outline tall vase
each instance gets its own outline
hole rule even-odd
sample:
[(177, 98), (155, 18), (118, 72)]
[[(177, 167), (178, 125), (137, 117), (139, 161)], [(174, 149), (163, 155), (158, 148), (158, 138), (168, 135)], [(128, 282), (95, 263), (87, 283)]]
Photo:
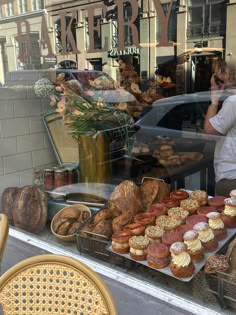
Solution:
[(78, 140), (79, 146), (79, 162), (80, 178), (80, 182), (101, 183), (107, 183), (111, 178), (112, 167), (111, 166), (111, 157), (109, 136), (104, 132), (100, 132), (95, 138), (91, 135), (85, 134), (80, 136)]

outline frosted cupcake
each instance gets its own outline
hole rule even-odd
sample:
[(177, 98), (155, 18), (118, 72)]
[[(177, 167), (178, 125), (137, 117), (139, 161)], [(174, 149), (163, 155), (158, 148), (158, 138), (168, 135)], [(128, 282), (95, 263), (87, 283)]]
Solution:
[(224, 223), (221, 218), (221, 214), (218, 212), (211, 212), (206, 215), (207, 219), (208, 217), (208, 222), (209, 226), (213, 232), (215, 236), (218, 241), (224, 239), (227, 235), (227, 230), (225, 227)]
[(201, 242), (198, 237), (198, 232), (194, 230), (190, 230), (184, 233), (183, 237), (184, 242), (187, 246), (187, 251), (189, 254), (193, 262), (201, 261), (204, 256), (204, 250)]
[(201, 242), (203, 247), (206, 252), (211, 252), (216, 250), (218, 246), (218, 242), (215, 237), (213, 232), (210, 228), (208, 224), (208, 223), (203, 222), (199, 222), (193, 226), (193, 229), (198, 232), (198, 237)]

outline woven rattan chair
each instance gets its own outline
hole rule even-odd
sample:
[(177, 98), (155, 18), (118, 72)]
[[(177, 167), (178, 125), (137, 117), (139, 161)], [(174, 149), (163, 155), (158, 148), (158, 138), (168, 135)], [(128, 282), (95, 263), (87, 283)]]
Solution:
[(1, 263), (4, 252), (6, 246), (7, 238), (8, 238), (9, 224), (7, 215), (0, 213), (0, 265), (1, 267)]
[(84, 264), (72, 258), (59, 255), (48, 254), (31, 257), (17, 264), (4, 273), (0, 279), (0, 303), (2, 306), (4, 315), (31, 315), (38, 314), (43, 315), (58, 314), (69, 315), (67, 314), (89, 315), (102, 314), (117, 315), (118, 313), (112, 295), (100, 276), (90, 268)]

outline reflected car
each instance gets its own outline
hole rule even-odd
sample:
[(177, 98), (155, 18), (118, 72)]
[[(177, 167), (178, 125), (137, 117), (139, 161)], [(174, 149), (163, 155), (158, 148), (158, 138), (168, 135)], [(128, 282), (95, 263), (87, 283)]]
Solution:
[[(189, 94), (185, 94), (161, 99), (153, 103), (152, 106), (148, 112), (136, 122), (134, 126), (136, 131), (136, 138), (142, 138), (146, 139), (154, 137), (169, 137), (179, 139), (184, 138), (198, 140), (209, 139), (209, 136), (205, 135), (203, 131), (204, 120), (208, 107), (211, 102), (211, 91), (206, 91), (204, 92), (200, 92)], [(220, 102), (221, 103), (229, 96), (235, 94), (235, 90), (227, 90), (221, 95)]]

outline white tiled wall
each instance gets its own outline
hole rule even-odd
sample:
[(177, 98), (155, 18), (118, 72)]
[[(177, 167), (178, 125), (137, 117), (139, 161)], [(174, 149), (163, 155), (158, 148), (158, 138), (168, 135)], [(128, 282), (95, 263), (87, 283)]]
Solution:
[(49, 109), (48, 100), (38, 98), (34, 93), (33, 85), (39, 76), (32, 73), (28, 74), (16, 73), (8, 75), (8, 87), (1, 87), (0, 90), (1, 99), (0, 104), (0, 199), (5, 188), (33, 184), (33, 168), (38, 167), (42, 169), (49, 165), (56, 164), (56, 160), (42, 122), (42, 113)]

